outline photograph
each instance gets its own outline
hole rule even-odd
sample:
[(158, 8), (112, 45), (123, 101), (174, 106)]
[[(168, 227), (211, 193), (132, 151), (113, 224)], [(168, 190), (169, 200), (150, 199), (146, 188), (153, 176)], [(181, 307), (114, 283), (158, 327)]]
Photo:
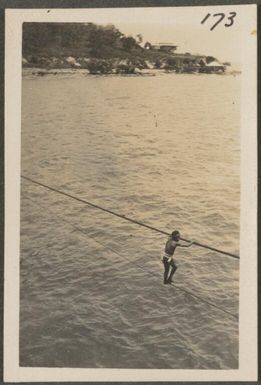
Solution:
[[(256, 5), (223, 6), (78, 9), (15, 9), (6, 11), (6, 91), (7, 95), (6, 146), (6, 247), (5, 326), (6, 378), (15, 381), (54, 381), (53, 373), (61, 373), (60, 380), (83, 380), (85, 373), (94, 373), (85, 380), (137, 380), (139, 373), (145, 375), (144, 380), (171, 381), (193, 379), (254, 380), (257, 372), (256, 335), (256, 179)], [(6, 364), (13, 351), (16, 358)], [(72, 372), (67, 378), (62, 369)]]

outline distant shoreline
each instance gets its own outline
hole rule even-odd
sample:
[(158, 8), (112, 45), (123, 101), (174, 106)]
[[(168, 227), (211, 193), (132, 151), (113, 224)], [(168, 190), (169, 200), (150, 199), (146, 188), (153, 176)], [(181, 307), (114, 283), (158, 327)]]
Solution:
[(90, 73), (87, 69), (77, 68), (57, 68), (48, 69), (36, 67), (23, 67), (22, 70), (22, 77), (31, 76), (43, 77), (49, 75), (57, 76), (62, 75), (69, 75), (80, 74), (84, 76), (93, 77), (144, 77), (148, 76), (151, 77), (174, 74), (177, 75), (185, 74), (190, 75), (208, 75), (213, 74), (225, 76), (232, 75), (240, 75), (242, 71), (230, 69), (232, 70), (221, 73), (214, 72), (210, 73), (188, 72), (184, 72), (180, 73), (171, 70), (157, 69), (152, 69), (140, 70), (139, 72), (131, 73), (110, 73), (104, 74), (100, 73), (94, 74)]

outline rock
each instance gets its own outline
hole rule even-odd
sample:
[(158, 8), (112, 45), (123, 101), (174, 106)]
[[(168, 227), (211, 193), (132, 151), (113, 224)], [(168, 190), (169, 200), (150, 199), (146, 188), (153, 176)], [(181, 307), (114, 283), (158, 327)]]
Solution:
[(78, 62), (77, 61), (74, 57), (68, 56), (70, 57), (68, 57), (65, 59), (68, 64), (75, 68), (80, 68), (81, 66), (82, 65)]
[(73, 57), (70, 56), (66, 58), (66, 62), (72, 65), (74, 65), (76, 63), (76, 59)]

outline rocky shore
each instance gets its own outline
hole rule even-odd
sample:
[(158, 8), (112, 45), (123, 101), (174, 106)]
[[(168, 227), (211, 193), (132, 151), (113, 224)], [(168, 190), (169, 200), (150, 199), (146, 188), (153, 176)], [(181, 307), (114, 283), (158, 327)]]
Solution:
[(60, 58), (56, 57), (24, 57), (22, 61), (23, 68), (37, 68), (37, 75), (43, 76), (47, 73), (54, 73), (55, 75), (56, 70), (72, 70), (81, 69), (92, 75), (105, 75), (109, 74), (132, 75), (155, 74), (156, 69), (167, 72), (184, 73), (217, 73), (221, 74), (225, 73), (227, 66), (216, 61), (217, 60), (208, 61), (206, 57), (187, 54), (186, 55), (174, 54), (171, 56), (160, 58), (153, 61), (149, 60), (135, 59), (104, 59), (80, 57), (72, 57), (72, 56)]

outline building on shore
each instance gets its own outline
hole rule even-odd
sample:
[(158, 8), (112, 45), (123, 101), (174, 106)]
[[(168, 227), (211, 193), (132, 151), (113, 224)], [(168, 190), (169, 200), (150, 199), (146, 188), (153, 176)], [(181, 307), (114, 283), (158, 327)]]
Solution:
[(226, 66), (225, 65), (220, 63), (216, 61), (215, 61), (208, 63), (201, 67), (200, 68), (200, 72), (203, 73), (223, 73), (225, 72)]
[(167, 53), (175, 53), (176, 49), (177, 51), (178, 46), (173, 44), (168, 43), (164, 43), (152, 44), (148, 42), (144, 44), (144, 47), (145, 49), (150, 50), (159, 51)]

